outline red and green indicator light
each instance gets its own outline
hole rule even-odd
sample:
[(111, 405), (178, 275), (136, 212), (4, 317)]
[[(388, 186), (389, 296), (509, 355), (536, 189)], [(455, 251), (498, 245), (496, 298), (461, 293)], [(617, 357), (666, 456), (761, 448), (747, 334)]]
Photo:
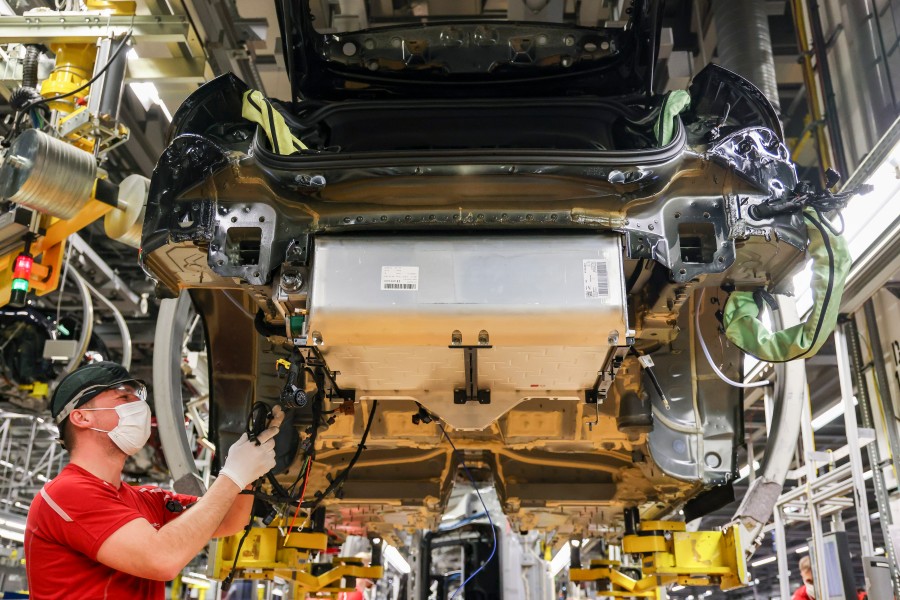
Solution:
[(30, 288), (30, 280), (34, 259), (27, 251), (18, 255), (14, 263), (12, 284), (11, 288), (10, 304), (14, 306), (21, 306), (25, 304), (26, 296)]

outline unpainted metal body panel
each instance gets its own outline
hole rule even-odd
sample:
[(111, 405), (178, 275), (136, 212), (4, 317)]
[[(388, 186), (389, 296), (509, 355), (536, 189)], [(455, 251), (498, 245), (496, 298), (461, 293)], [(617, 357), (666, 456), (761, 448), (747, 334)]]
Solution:
[[(283, 157), (270, 151), (261, 132), (240, 118), (241, 81), (223, 77), (198, 90), (175, 115), (171, 142), (154, 172), (143, 231), (141, 262), (166, 294), (189, 288), (208, 328), (213, 407), (211, 433), (225, 447), (240, 434), (251, 401), (276, 402), (285, 379), (276, 377), (275, 361), (299, 355), (324, 363), (335, 379), (324, 384), (322, 407), (331, 417), (318, 430), (309, 490), (324, 490), (354, 455), (372, 406), (379, 401), (366, 449), (339, 496), (325, 500), (332, 517), (351, 530), (391, 536), (397, 531), (436, 527), (460, 467), (434, 423), (421, 421), (422, 409), (443, 421), (478, 478), (493, 483), (513, 527), (564, 537), (617, 536), (624, 508), (640, 507), (643, 518), (668, 516), (690, 500), (733, 481), (737, 448), (743, 443), (742, 393), (717, 379), (700, 351), (698, 333), (709, 343), (715, 361), (733, 380), (742, 376), (742, 354), (719, 336), (717, 316), (720, 286), (777, 288), (795, 268), (807, 242), (802, 222), (789, 215), (754, 221), (748, 207), (787, 197), (797, 177), (769, 110), (750, 88), (714, 69), (704, 73), (694, 95), (716, 89), (716, 95), (677, 118), (671, 143), (659, 148), (651, 143), (656, 97), (553, 97), (541, 123), (530, 106), (541, 99), (422, 98), (375, 103), (393, 126), (379, 129), (383, 149), (362, 135), (354, 152), (343, 148), (369, 99), (276, 105), (310, 150)], [(488, 129), (495, 113), (498, 129), (477, 132), (478, 148), (457, 147), (468, 116)], [(602, 298), (586, 297), (585, 261), (605, 261), (605, 277), (595, 270), (587, 287), (606, 285)], [(422, 147), (405, 123), (423, 123), (446, 112)], [(636, 355), (651, 355), (668, 407)], [(302, 462), (299, 453), (279, 479), (292, 482)], [(519, 132), (498, 116), (511, 111), (521, 119)], [(732, 104), (730, 118), (701, 111)], [(605, 115), (578, 132), (577, 124), (599, 111)], [(561, 130), (557, 145), (544, 141), (555, 124)], [(293, 423), (298, 436), (308, 435), (308, 421)], [(700, 288), (708, 288), (702, 307), (695, 301)], [(700, 310), (700, 332), (691, 324)]]

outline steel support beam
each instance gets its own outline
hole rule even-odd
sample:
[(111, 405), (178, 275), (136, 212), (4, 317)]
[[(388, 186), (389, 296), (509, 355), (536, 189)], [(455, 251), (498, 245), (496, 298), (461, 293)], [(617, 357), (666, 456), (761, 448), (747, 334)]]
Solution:
[(259, 21), (251, 19), (242, 19), (231, 6), (225, 3), (187, 2), (180, 0), (173, 0), (172, 4), (175, 11), (189, 14), (196, 27), (199, 38), (203, 40), (206, 57), (215, 76), (233, 71), (254, 89), (265, 90), (251, 54), (252, 46), (264, 39), (259, 37)]
[(132, 30), (132, 37), (135, 41), (170, 42), (188, 42), (190, 37), (190, 22), (185, 15), (161, 16), (144, 15), (128, 16), (110, 16), (88, 13), (50, 13), (41, 16), (0, 17), (0, 44), (18, 43), (23, 44), (34, 44), (55, 42), (64, 39), (69, 43), (94, 43), (99, 37), (118, 36)]
[(873, 556), (874, 552), (861, 453), (859, 451), (858, 426), (856, 416), (856, 409), (853, 403), (853, 392), (852, 369), (850, 362), (850, 356), (846, 336), (841, 327), (837, 327), (834, 332), (835, 349), (838, 360), (838, 370), (841, 386), (847, 444), (850, 449), (849, 458), (851, 466), (853, 486), (853, 493), (858, 517), (857, 521), (859, 533), (862, 556)]
[(853, 265), (847, 279), (841, 302), (841, 312), (851, 313), (856, 311), (880, 289), (884, 287), (900, 269), (900, 219), (897, 219), (884, 233), (874, 240), (867, 250), (858, 258), (854, 260)]
[[(869, 459), (877, 505), (880, 516), (879, 522), (882, 528), (887, 558), (892, 565), (900, 565), (898, 561), (897, 550), (894, 546), (891, 535), (891, 527), (894, 522), (890, 505), (890, 498), (885, 481), (880, 450), (877, 442), (874, 440), (866, 445)], [(875, 430), (875, 421), (873, 417), (864, 367), (858, 327), (856, 322), (851, 316), (844, 325), (849, 349), (859, 407), (863, 426)], [(891, 569), (894, 596), (900, 597), (900, 569)], [(889, 434), (890, 442), (896, 441), (896, 427), (892, 417), (887, 427), (894, 435)], [(880, 338), (879, 345), (872, 347), (873, 362), (876, 353), (881, 354)], [(893, 416), (893, 407), (885, 411), (886, 416)], [(870, 317), (867, 310), (866, 319), (874, 318), (874, 310)], [(888, 385), (886, 392), (890, 402), (890, 389)], [(867, 308), (871, 306), (871, 300), (866, 303)], [(895, 462), (899, 459), (895, 454), (893, 458)], [(894, 443), (889, 444), (894, 452)]]
[[(845, 334), (852, 370), (852, 377), (859, 406), (862, 426), (874, 431), (875, 427), (865, 375), (857, 325), (851, 316), (842, 326)], [(888, 559), (894, 566), (898, 564), (890, 533), (890, 527), (893, 522), (887, 489), (881, 464), (880, 450), (876, 441), (872, 441), (865, 445), (868, 454), (877, 506), (881, 516), (880, 521), (884, 536), (884, 544)], [(893, 569), (892, 578), (895, 594), (900, 595), (900, 571)], [(859, 519), (869, 521), (868, 508), (866, 507), (865, 514), (859, 515)]]
[(127, 69), (125, 79), (125, 83), (142, 82), (150, 82), (157, 81), (169, 84), (178, 83), (202, 83), (213, 77), (204, 58), (130, 58), (127, 63)]
[[(894, 408), (892, 395), (883, 353), (881, 337), (877, 324), (877, 318), (875, 312), (874, 302), (870, 298), (864, 305), (864, 312), (866, 320), (867, 331), (872, 348), (872, 359), (874, 367), (875, 380), (879, 391), (881, 407), (884, 412), (887, 434), (895, 476), (900, 482), (900, 436), (896, 427), (897, 417)], [(895, 548), (895, 552), (900, 553), (900, 548)], [(895, 592), (899, 597), (900, 592)]]

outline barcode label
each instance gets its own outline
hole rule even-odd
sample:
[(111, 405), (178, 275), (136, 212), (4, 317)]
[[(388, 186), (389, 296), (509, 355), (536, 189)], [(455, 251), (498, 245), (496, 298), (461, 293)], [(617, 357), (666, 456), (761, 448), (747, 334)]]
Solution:
[(609, 278), (606, 260), (602, 259), (585, 259), (583, 262), (583, 273), (585, 298), (592, 299), (606, 299), (609, 295)]
[(417, 291), (419, 280), (419, 267), (415, 266), (382, 266), (381, 275), (381, 291)]
[(417, 290), (417, 284), (402, 283), (385, 283), (381, 286), (383, 290)]

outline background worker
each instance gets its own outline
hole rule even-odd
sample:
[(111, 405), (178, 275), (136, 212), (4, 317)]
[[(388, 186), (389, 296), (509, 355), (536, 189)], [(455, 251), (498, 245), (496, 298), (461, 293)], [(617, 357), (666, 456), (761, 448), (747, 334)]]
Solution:
[(816, 594), (810, 557), (807, 555), (801, 558), (798, 564), (802, 580), (804, 585), (797, 589), (793, 595), (791, 600), (799, 600), (816, 599)]
[(137, 452), (149, 439), (151, 413), (144, 384), (132, 378), (122, 366), (107, 361), (84, 366), (62, 379), (51, 400), (51, 413), (60, 429), (60, 439), (70, 454), (70, 463), (36, 495), (30, 509), (25, 532), (26, 569), (32, 599), (95, 598), (164, 599), (165, 581), (173, 579), (207, 544), (211, 538), (231, 535), (241, 530), (249, 521), (253, 496), (239, 494), (275, 466), (274, 439), (284, 415), (276, 406), (270, 426), (258, 436), (259, 444), (249, 441), (245, 433), (231, 448), (217, 479), (201, 498), (170, 493), (155, 487), (133, 487), (122, 483), (121, 474), (127, 457)]

